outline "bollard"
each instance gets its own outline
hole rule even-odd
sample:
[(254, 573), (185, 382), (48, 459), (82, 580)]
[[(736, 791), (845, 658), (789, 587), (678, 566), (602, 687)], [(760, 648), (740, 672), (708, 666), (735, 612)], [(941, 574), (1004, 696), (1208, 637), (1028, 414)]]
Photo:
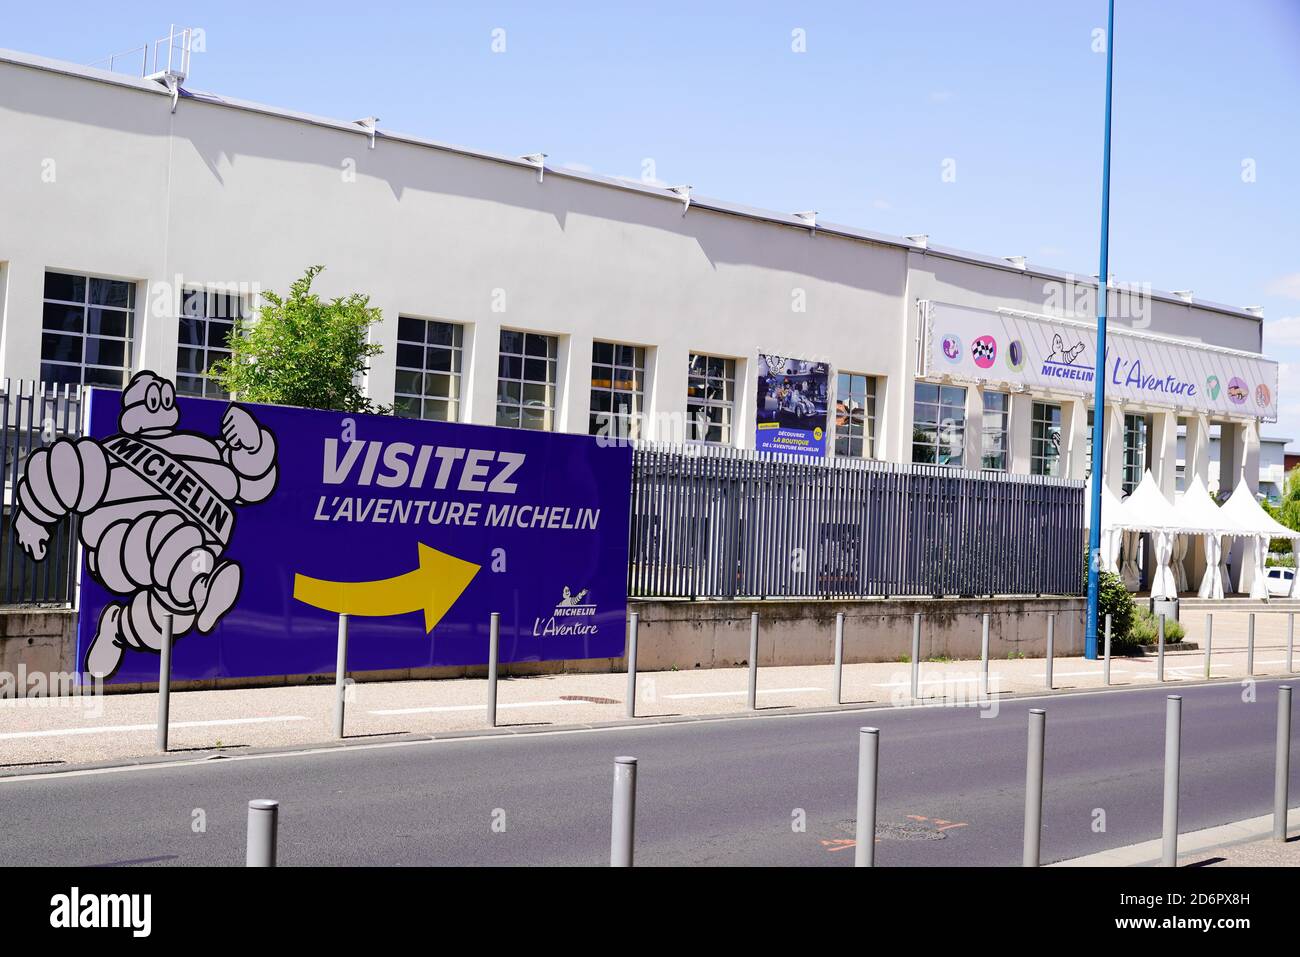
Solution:
[(1040, 862), (1041, 825), (1043, 797), (1043, 776), (1046, 714), (1044, 709), (1030, 709), (1029, 714), (1024, 824), (1024, 840), (1022, 865), (1026, 867), (1038, 867)]
[(1255, 613), (1250, 613), (1248, 619), (1247, 669), (1248, 676), (1254, 676), (1254, 655), (1255, 633)]
[(1294, 613), (1288, 613), (1288, 626), (1287, 645), (1286, 670), (1288, 674), (1294, 673), (1293, 664), (1294, 630), (1295, 617)]
[(338, 618), (338, 630), (336, 668), (336, 695), (334, 715), (334, 736), (340, 739), (344, 737), (345, 717), (346, 670), (347, 660), (348, 628), (348, 617), (347, 613), (341, 613)]
[(490, 618), (488, 674), (488, 690), (487, 713), (489, 727), (497, 727), (497, 687), (499, 647), (500, 613), (492, 612)]
[(627, 680), (626, 713), (627, 717), (631, 718), (635, 717), (635, 707), (637, 672), (637, 646), (639, 626), (639, 613), (633, 612), (629, 616), (627, 648)]
[(633, 867), (637, 765), (637, 758), (628, 756), (621, 756), (615, 758), (610, 860), (610, 867)]
[(170, 686), (172, 669), (171, 663), (173, 640), (173, 617), (171, 613), (164, 613), (162, 624), (162, 640), (160, 650), (157, 726), (157, 748), (162, 753), (168, 752)]
[(879, 731), (872, 727), (862, 727), (859, 734), (859, 759), (855, 843), (855, 867), (874, 867), (875, 837), (877, 814)]
[(911, 697), (913, 701), (919, 700), (921, 616), (918, 612), (913, 615), (913, 629), (911, 653)]
[(1108, 613), (1105, 617), (1104, 646), (1104, 655), (1103, 678), (1105, 686), (1109, 686), (1111, 682), (1111, 655), (1112, 633), (1112, 614)]
[(1181, 718), (1182, 697), (1170, 694), (1167, 698), (1165, 751), (1162, 842), (1162, 866), (1177, 867), (1178, 828)]
[(1158, 648), (1157, 671), (1157, 679), (1161, 682), (1165, 682), (1165, 617), (1162, 613), (1157, 616), (1157, 639)]
[(833, 692), (834, 703), (837, 705), (842, 704), (842, 682), (844, 639), (844, 613), (837, 613), (835, 624), (834, 659)]
[(759, 614), (755, 611), (751, 616), (751, 622), (749, 656), (748, 689), (748, 708), (752, 711), (757, 710), (757, 669), (759, 630)]
[(275, 867), (277, 862), (278, 818), (278, 802), (273, 800), (260, 799), (249, 801), (248, 806), (246, 852), (246, 867)]
[(990, 613), (984, 613), (982, 617), (981, 662), (981, 679), (982, 693), (986, 698), (990, 693), (989, 687), (990, 627)]
[(1210, 679), (1211, 673), (1212, 642), (1213, 626), (1213, 618), (1212, 613), (1207, 613), (1205, 617), (1205, 628), (1206, 642), (1204, 668), (1204, 674), (1206, 679)]
[(1291, 686), (1283, 686), (1279, 687), (1277, 718), (1273, 839), (1278, 842), (1287, 842), (1287, 820), (1289, 800), (1290, 733), (1291, 717)]
[(1047, 691), (1053, 689), (1054, 632), (1054, 623), (1055, 617), (1054, 613), (1048, 613), (1047, 625), (1046, 662), (1045, 673)]

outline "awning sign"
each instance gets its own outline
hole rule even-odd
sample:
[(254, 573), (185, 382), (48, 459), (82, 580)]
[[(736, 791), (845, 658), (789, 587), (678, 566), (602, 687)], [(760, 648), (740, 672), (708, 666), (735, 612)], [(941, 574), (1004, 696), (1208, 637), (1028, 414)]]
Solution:
[[(965, 307), (939, 302), (921, 302), (926, 327), (922, 373), (1092, 396), (1095, 386), (1096, 334), (1092, 323)], [(1107, 399), (1138, 402), (1195, 412), (1257, 418), (1271, 423), (1277, 420), (1278, 390), (1278, 365), (1262, 356), (1111, 327), (1108, 331), (1105, 370)]]

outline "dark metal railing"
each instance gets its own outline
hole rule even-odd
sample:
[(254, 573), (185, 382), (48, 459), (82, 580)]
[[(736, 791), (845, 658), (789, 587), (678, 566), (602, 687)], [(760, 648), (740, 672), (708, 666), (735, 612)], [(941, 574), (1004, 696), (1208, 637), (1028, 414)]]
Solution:
[(644, 443), (634, 450), (629, 595), (638, 598), (828, 598), (1016, 594), (1079, 594), (1084, 563), (1083, 482), (851, 459), (809, 460), (710, 446), (656, 446)]
[(3, 477), (3, 506), (0, 510), (0, 604), (68, 604), (73, 601), (76, 572), (76, 522), (61, 522), (50, 532), (45, 560), (33, 562), (18, 544), (13, 523), (15, 490), (28, 456), (35, 450), (51, 444), (60, 436), (80, 435), (83, 392), (79, 386), (52, 386), (21, 380), (15, 385), (7, 379), (0, 383), (0, 473)]

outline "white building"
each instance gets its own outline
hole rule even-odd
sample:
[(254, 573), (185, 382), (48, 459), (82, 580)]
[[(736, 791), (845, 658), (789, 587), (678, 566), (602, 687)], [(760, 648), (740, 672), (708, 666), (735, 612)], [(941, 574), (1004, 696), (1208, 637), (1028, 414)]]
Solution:
[[(1286, 450), (1292, 438), (1261, 436), (1260, 441), (1259, 466), (1255, 489), (1257, 496), (1276, 503), (1281, 497), (1286, 474), (1285, 462)], [(1221, 486), (1219, 479), (1220, 439), (1217, 429), (1212, 429), (1208, 454), (1209, 466), (1207, 488), (1214, 496), (1226, 496), (1234, 490), (1230, 487)], [(1185, 462), (1186, 436), (1180, 433), (1177, 446), (1178, 462), (1177, 490), (1182, 491), (1186, 485)]]
[[(1069, 368), (1090, 369), (1095, 281), (1033, 266), (1018, 257), (985, 256), (818, 221), (815, 214), (760, 211), (665, 188), (542, 166), (541, 159), (488, 155), (349, 121), (310, 116), (204, 93), (157, 78), (136, 78), (0, 50), (0, 373), (12, 379), (118, 384), (130, 370), (146, 367), (174, 377), (183, 392), (215, 391), (202, 372), (222, 350), (231, 312), (253, 310), (258, 290), (283, 291), (313, 263), (327, 266), (315, 287), (324, 296), (366, 292), (386, 317), (374, 334), (384, 349), (365, 382), (369, 395), (408, 414), (580, 432), (595, 428), (603, 411), (643, 438), (754, 446), (760, 354), (829, 364), (829, 453), (1083, 478), (1089, 465), (1091, 372), (1046, 379), (1054, 336), (1069, 339)], [(1113, 342), (1177, 373), (1114, 391), (1107, 408), (1107, 480), (1120, 491), (1150, 467), (1167, 494), (1175, 490), (1179, 434), (1186, 435), (1188, 468), (1209, 478), (1211, 428), (1223, 436), (1221, 484), (1259, 481), (1259, 422), (1276, 419), (1276, 366), (1261, 357), (1261, 314), (1180, 294), (1138, 289), (1111, 304)], [(945, 330), (948, 321), (974, 329), (999, 327), (998, 357), (966, 355), (977, 343)], [(1205, 368), (1222, 369), (1223, 388), (1206, 388)]]

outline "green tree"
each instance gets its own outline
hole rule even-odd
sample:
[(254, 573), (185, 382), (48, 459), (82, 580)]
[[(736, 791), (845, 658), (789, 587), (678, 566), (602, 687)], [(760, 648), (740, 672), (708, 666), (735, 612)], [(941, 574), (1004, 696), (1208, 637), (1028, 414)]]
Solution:
[[(1295, 468), (1286, 474), (1279, 502), (1275, 505), (1266, 500), (1261, 503), (1266, 512), (1281, 524), (1294, 530), (1300, 530), (1300, 468)], [(1292, 543), (1287, 539), (1273, 539), (1270, 544), (1270, 551), (1290, 553)]]
[(350, 412), (388, 412), (392, 410), (375, 406), (359, 387), (360, 376), (367, 371), (369, 360), (382, 352), (382, 346), (369, 342), (368, 327), (382, 320), (382, 311), (369, 305), (369, 297), (356, 293), (325, 302), (311, 290), (312, 282), (324, 267), (316, 264), (291, 285), (287, 298), (270, 291), (263, 293), (263, 302), (254, 321), (237, 320), (230, 340), (231, 356), (212, 365), (211, 373), (224, 389), (242, 400)]

